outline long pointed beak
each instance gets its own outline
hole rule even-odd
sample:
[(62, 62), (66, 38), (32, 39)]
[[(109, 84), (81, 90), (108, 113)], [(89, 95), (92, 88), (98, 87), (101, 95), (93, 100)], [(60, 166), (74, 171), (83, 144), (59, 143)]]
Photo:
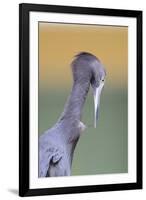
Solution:
[(93, 89), (94, 103), (94, 128), (96, 128), (97, 124), (98, 116), (99, 118), (99, 111), (100, 99), (101, 93), (103, 86), (102, 82), (99, 86), (100, 87), (97, 87)]

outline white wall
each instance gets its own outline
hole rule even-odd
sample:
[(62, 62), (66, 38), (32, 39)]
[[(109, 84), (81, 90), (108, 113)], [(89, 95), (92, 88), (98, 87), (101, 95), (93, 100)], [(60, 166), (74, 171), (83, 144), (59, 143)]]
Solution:
[[(21, 198), (17, 196), (18, 184), (18, 4), (23, 2), (32, 3), (56, 4), (80, 6), (87, 6), (109, 8), (138, 9), (143, 10), (145, 27), (144, 28), (144, 35), (146, 35), (146, 11), (145, 0), (81, 0), (44, 0), (40, 1), (36, 0), (29, 1), (9, 0), (3, 0), (0, 4), (0, 70), (0, 133), (1, 137), (0, 142), (0, 199), (17, 199)], [(130, 191), (98, 193), (66, 195), (48, 197), (48, 196), (41, 197), (37, 197), (34, 199), (42, 198), (42, 199), (59, 200), (63, 199), (66, 200), (70, 199), (72, 200), (81, 198), (86, 200), (90, 199), (94, 199), (115, 200), (118, 198), (118, 200), (129, 199), (138, 199), (142, 200), (146, 198), (144, 195), (146, 195), (146, 189), (136, 191)], [(144, 159), (144, 168), (146, 168), (146, 159)], [(146, 91), (144, 97), (144, 101), (146, 101)], [(144, 183), (144, 188), (146, 185), (146, 180)], [(146, 70), (144, 70), (144, 74), (146, 75)], [(144, 151), (146, 151), (146, 147), (144, 147)], [(146, 79), (145, 81), (144, 85), (146, 85)], [(146, 142), (145, 137), (144, 138), (144, 142)], [(30, 197), (31, 200), (34, 197)], [(146, 112), (146, 107), (144, 109)], [(143, 48), (146, 50), (146, 47)], [(144, 172), (145, 179), (146, 177)]]

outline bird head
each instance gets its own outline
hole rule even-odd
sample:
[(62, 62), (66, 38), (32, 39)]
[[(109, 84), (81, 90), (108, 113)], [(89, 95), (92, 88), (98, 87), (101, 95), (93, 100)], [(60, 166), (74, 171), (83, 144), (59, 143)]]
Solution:
[(90, 53), (86, 52), (81, 52), (75, 56), (75, 59), (72, 64), (73, 68), (73, 73), (74, 81), (85, 83), (89, 81), (90, 81), (91, 86), (93, 91), (94, 103), (94, 126), (96, 129), (96, 124), (98, 119), (99, 113), (100, 98), (102, 90), (104, 86), (105, 80), (106, 72), (103, 65), (98, 58), (94, 55)]

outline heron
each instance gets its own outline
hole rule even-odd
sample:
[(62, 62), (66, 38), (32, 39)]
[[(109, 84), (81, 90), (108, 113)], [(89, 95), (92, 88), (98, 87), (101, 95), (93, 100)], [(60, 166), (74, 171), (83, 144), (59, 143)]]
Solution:
[(73, 84), (71, 92), (68, 98), (63, 111), (59, 118), (53, 127), (45, 131), (39, 138), (39, 177), (46, 177), (71, 176), (71, 170), (74, 152), (76, 146), (79, 139), (82, 134), (82, 132), (86, 129), (86, 125), (81, 121), (83, 108), (90, 86), (91, 85), (93, 91), (94, 101), (94, 126), (96, 129), (96, 124), (98, 119), (99, 113), (100, 96), (104, 85), (105, 81), (106, 72), (103, 65), (99, 59), (94, 55), (88, 52), (81, 52), (76, 55), (71, 63), (72, 72), (73, 76)]

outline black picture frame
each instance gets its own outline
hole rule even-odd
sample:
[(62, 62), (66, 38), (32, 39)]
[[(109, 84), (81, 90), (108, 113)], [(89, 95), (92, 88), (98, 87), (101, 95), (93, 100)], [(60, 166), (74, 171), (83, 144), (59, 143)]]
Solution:
[[(121, 190), (142, 189), (142, 11), (131, 10), (111, 9), (96, 8), (78, 7), (64, 6), (52, 5), (30, 4), (20, 4), (19, 7), (19, 195), (22, 196), (48, 195), (78, 193), (96, 192), (111, 191)], [(29, 83), (30, 85), (29, 76), (29, 60), (30, 56), (29, 51), (29, 40), (30, 42), (29, 33), (29, 13), (32, 11), (47, 12), (51, 12), (55, 13), (59, 12), (62, 13), (66, 13), (93, 15), (116, 16), (123, 17), (136, 18), (137, 24), (136, 30), (137, 34), (137, 42), (136, 40), (137, 48), (137, 105), (137, 165), (136, 163), (137, 170), (136, 175), (137, 179), (136, 182), (130, 183), (124, 183), (103, 185), (77, 186), (69, 187), (65, 187), (34, 189), (30, 189), (29, 184), (29, 174), (30, 176), (29, 167), (29, 110), (30, 106), (29, 99)]]

